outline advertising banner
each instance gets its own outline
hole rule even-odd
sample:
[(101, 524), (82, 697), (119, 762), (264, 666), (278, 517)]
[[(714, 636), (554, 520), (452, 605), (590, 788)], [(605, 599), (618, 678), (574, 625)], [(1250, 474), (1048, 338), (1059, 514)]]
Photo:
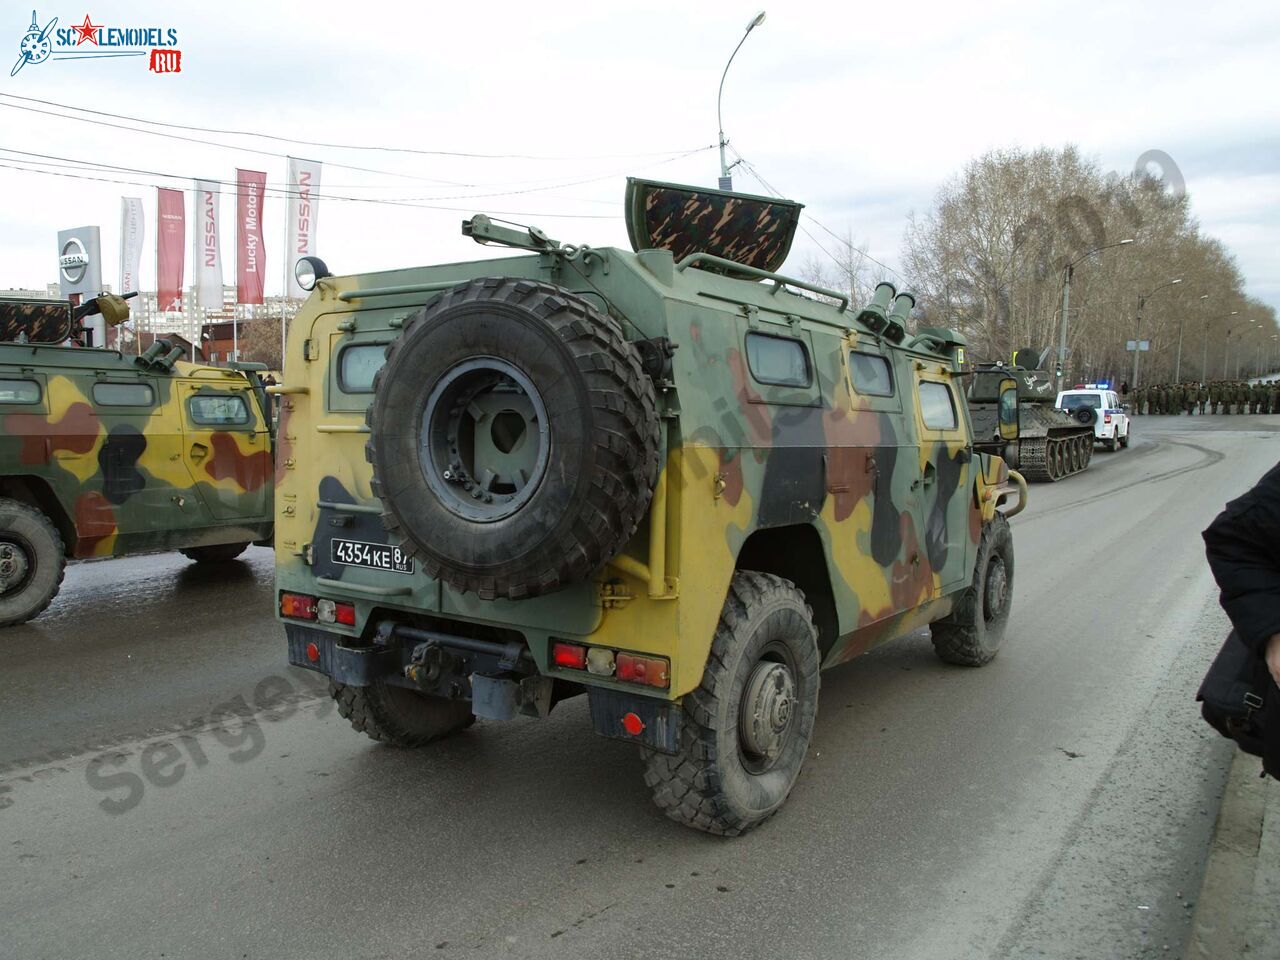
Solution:
[(162, 312), (181, 310), (184, 278), (185, 230), (185, 202), (184, 191), (166, 188), (157, 188), (158, 211), (157, 224), (157, 309)]
[(288, 296), (301, 299), (308, 294), (296, 282), (294, 268), (298, 259), (303, 256), (314, 255), (321, 170), (321, 162), (290, 157), (288, 161), (288, 190), (286, 234), (285, 283)]
[(199, 307), (208, 310), (220, 310), (223, 305), (223, 281), (219, 233), (221, 185), (218, 181), (195, 180), (195, 228), (192, 232), (196, 301)]
[(143, 207), (141, 198), (121, 197), (120, 258), (119, 286), (117, 292), (122, 294), (141, 290), (140, 271), (145, 232)]
[(237, 300), (243, 304), (263, 304), (265, 249), (264, 248), (261, 217), (263, 198), (265, 192), (266, 174), (262, 172), (237, 169)]

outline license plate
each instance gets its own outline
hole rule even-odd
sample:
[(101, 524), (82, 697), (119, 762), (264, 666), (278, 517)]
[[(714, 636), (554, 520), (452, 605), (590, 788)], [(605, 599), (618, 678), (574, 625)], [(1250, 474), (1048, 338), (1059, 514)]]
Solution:
[(414, 574), (414, 560), (397, 547), (381, 544), (335, 538), (331, 540), (331, 559), (336, 563), (369, 568), (404, 574)]

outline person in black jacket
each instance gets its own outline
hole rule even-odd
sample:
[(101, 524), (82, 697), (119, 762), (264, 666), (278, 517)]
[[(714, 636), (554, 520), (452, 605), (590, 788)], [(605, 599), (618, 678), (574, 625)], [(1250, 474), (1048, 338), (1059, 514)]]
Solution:
[(1248, 492), (1230, 503), (1203, 533), (1210, 567), (1221, 592), (1220, 601), (1241, 641), (1265, 661), (1273, 679), (1280, 685), (1280, 464), (1276, 465)]

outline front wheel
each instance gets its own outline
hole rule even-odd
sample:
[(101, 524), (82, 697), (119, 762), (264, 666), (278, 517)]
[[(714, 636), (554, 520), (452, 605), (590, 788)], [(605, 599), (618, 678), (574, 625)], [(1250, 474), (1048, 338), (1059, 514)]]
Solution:
[(932, 640), (937, 656), (945, 662), (965, 666), (983, 666), (995, 657), (1003, 641), (1009, 617), (1013, 585), (1014, 563), (1012, 535), (1007, 519), (998, 512), (993, 520), (984, 526), (979, 544), (973, 584), (958, 597), (949, 617), (931, 624)]
[(57, 530), (43, 513), (31, 506), (14, 500), (0, 499), (0, 627), (27, 622), (43, 612), (58, 592), (64, 575), (65, 559), (62, 540)]
[(652, 789), (655, 803), (673, 820), (715, 835), (736, 836), (757, 826), (780, 809), (797, 780), (811, 740), (819, 693), (819, 659), (816, 627), (802, 592), (789, 580), (760, 572), (738, 571), (732, 580), (700, 686), (683, 698), (684, 721), (678, 754), (668, 755), (644, 748), (646, 784)]

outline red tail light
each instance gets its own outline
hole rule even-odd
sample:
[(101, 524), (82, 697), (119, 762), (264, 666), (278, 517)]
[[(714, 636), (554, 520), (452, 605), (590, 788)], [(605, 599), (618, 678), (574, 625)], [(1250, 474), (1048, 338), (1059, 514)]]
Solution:
[(580, 670), (586, 669), (587, 661), (587, 650), (586, 646), (560, 641), (552, 643), (552, 662), (557, 667)]
[(316, 620), (316, 598), (310, 596), (283, 592), (280, 595), (280, 612), (282, 616), (292, 618), (310, 620)]
[(1109, 423), (1111, 422), (1112, 418), (1110, 414), (1106, 414), (1104, 418), (1104, 423)]
[(336, 622), (343, 625), (352, 626), (356, 626), (356, 611), (354, 605), (349, 603), (337, 603), (335, 606)]
[(635, 654), (619, 653), (616, 659), (616, 678), (621, 681), (636, 683), (666, 689), (669, 685), (669, 661), (664, 658), (639, 656)]

